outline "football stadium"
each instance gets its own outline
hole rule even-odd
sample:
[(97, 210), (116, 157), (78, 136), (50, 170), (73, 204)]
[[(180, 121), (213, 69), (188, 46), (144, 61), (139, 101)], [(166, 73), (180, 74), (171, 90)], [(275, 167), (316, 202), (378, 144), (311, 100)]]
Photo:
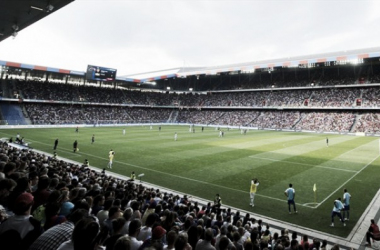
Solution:
[[(341, 51), (207, 67), (182, 67), (128, 75), (119, 75), (117, 68), (88, 64), (86, 69), (65, 69), (0, 59), (0, 249), (247, 249), (356, 249), (379, 248), (380, 234), (378, 226), (380, 199), (379, 185), (380, 148), (380, 47)], [(0, 3), (0, 13), (3, 17), (0, 41), (17, 36), (23, 29), (71, 4), (72, 0), (34, 1), (11, 1)]]

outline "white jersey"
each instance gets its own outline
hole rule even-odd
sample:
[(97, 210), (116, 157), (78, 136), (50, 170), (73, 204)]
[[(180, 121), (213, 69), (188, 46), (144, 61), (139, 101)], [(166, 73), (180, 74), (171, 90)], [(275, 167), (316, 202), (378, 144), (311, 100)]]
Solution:
[(339, 200), (335, 200), (334, 203), (333, 212), (340, 212), (344, 207), (343, 203)]

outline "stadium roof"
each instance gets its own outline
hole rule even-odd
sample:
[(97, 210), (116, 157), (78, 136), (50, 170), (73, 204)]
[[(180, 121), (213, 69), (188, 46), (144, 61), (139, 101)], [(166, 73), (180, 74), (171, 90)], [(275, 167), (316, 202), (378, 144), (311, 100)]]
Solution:
[(18, 32), (32, 24), (47, 16), (51, 14), (75, 0), (2, 0), (0, 3), (0, 42), (11, 36), (17, 36), (17, 32)]
[(253, 72), (255, 69), (281, 67), (296, 67), (302, 64), (320, 63), (332, 61), (345, 61), (369, 58), (380, 57), (380, 47), (376, 47), (374, 48), (361, 49), (355, 50), (351, 50), (328, 53), (308, 55), (285, 58), (273, 59), (226, 65), (206, 67), (196, 67), (198, 68), (190, 67), (178, 68), (166, 70), (143, 73), (125, 76), (121, 76), (120, 78), (132, 78), (139, 82), (153, 81), (163, 79), (177, 77), (185, 77), (193, 75), (212, 75), (224, 72), (245, 71), (249, 71)]
[[(168, 69), (124, 76), (118, 76), (116, 79), (120, 81), (133, 82), (139, 83), (148, 82), (169, 78), (184, 77), (195, 75), (212, 75), (224, 72), (245, 71), (253, 71), (256, 69), (280, 67), (295, 67), (302, 64), (320, 63), (332, 61), (344, 61), (380, 57), (380, 47), (374, 47), (376, 48), (371, 48), (336, 52), (310, 55), (300, 56), (285, 58), (275, 59), (256, 61), (244, 63), (216, 66), (206, 67), (188, 67)], [(41, 66), (5, 61), (0, 61), (0, 65), (21, 68), (44, 71), (62, 73), (66, 74), (84, 76), (85, 72), (81, 71), (63, 69), (53, 68), (45, 66)]]
[[(280, 67), (296, 67), (301, 64), (321, 63), (332, 61), (341, 61), (380, 57), (380, 47), (334, 52), (331, 53), (317, 54), (284, 58), (255, 61), (244, 63), (226, 65), (203, 67), (181, 67), (137, 74), (122, 76), (115, 78), (120, 81), (131, 82), (149, 82), (163, 79), (196, 75), (212, 75), (225, 72), (243, 71), (252, 72), (256, 69)], [(0, 42), (5, 39), (13, 35), (17, 35), (17, 32), (23, 29), (74, 1), (75, 0), (4, 0), (0, 2)], [(54, 68), (46, 66), (41, 66), (5, 61), (0, 61), (0, 66), (5, 66), (35, 70), (67, 74), (72, 75), (84, 76), (85, 72), (81, 71)]]

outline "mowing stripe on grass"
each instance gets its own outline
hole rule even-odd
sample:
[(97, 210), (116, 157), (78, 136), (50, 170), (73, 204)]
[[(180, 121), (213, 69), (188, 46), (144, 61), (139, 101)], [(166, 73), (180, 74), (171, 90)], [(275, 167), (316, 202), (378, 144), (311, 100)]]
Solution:
[(353, 172), (355, 173), (359, 171), (343, 169), (338, 168), (328, 167), (317, 165), (315, 165), (303, 163), (294, 162), (290, 161), (280, 160), (268, 158), (259, 157), (253, 156), (248, 156), (251, 158), (266, 160), (270, 161), (281, 162), (289, 163), (298, 165), (309, 166), (313, 167), (329, 169), (334, 170), (340, 171)]
[(379, 158), (379, 155), (377, 155), (374, 159), (367, 164), (361, 169), (351, 177), (335, 190), (323, 200), (314, 208), (317, 208), (333, 195), (335, 193), (343, 188), (343, 186), (344, 186), (351, 180), (365, 169), (377, 159)]
[[(194, 179), (189, 178), (168, 173), (152, 169), (147, 168), (132, 164), (118, 161), (113, 161), (122, 165), (130, 166), (141, 169), (149, 171), (167, 175), (183, 179), (194, 182), (203, 183), (201, 184), (209, 185), (234, 191), (239, 192), (246, 194), (249, 194), (249, 192), (231, 188), (228, 187), (215, 184)], [(284, 202), (287, 202), (287, 200), (277, 198), (269, 196), (258, 194), (255, 195), (258, 196), (273, 200)], [(108, 161), (108, 159), (106, 158), (82, 152), (83, 155), (92, 156), (92, 157)], [(297, 205), (306, 207), (314, 209), (313, 208), (313, 207), (298, 203), (295, 204)], [(61, 151), (66, 151), (73, 154), (70, 149), (60, 148)], [(45, 145), (49, 145), (51, 144), (44, 143), (37, 141), (34, 142), (39, 143)]]

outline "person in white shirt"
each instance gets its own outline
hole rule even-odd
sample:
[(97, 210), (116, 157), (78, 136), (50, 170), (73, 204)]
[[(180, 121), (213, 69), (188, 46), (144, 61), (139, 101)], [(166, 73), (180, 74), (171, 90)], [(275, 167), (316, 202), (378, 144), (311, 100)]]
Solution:
[(142, 224), (140, 219), (133, 219), (129, 225), (129, 234), (130, 235), (121, 237), (122, 238), (127, 237), (130, 241), (130, 250), (137, 250), (143, 243), (144, 242), (139, 240), (138, 241), (137, 236), (140, 232)]
[(167, 235), (166, 241), (167, 239), (167, 245), (165, 245), (163, 249), (166, 250), (173, 250), (175, 249), (175, 245), (174, 245), (177, 239), (178, 235), (175, 231), (169, 231)]

